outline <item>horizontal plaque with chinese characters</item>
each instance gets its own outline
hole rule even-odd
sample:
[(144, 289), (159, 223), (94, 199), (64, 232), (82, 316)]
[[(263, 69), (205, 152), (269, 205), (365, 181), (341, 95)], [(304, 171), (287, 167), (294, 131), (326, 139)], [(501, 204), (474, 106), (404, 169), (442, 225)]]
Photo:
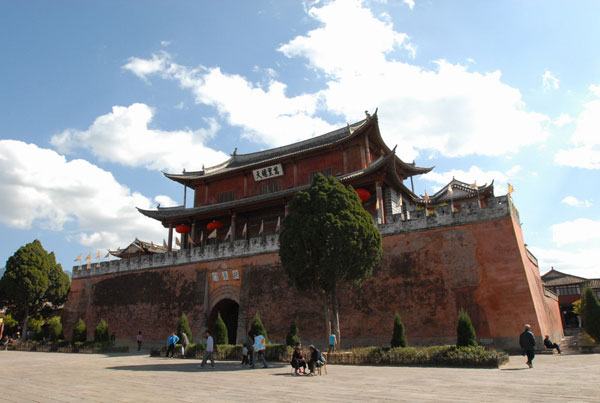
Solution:
[(253, 171), (254, 180), (259, 181), (269, 179), (275, 177), (281, 176), (284, 174), (283, 169), (281, 164), (278, 164), (270, 166), (254, 170)]

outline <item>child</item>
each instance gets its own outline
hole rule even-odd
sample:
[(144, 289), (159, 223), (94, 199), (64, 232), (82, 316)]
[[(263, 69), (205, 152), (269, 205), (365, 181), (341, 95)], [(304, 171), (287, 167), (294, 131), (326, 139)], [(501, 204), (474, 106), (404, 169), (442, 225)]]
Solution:
[(244, 365), (249, 365), (250, 363), (248, 357), (248, 349), (245, 344), (242, 349), (242, 360), (241, 364)]

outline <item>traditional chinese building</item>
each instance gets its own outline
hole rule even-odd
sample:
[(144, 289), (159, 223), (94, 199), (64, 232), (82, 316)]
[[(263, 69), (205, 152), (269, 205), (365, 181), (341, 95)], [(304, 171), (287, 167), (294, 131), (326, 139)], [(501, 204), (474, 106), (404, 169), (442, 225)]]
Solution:
[(589, 285), (600, 300), (600, 279), (589, 279), (564, 273), (556, 270), (553, 268), (541, 277), (545, 287), (553, 292), (557, 295), (561, 313), (562, 324), (566, 328), (577, 327), (581, 327), (581, 323), (577, 315), (573, 311), (573, 303), (581, 298), (582, 293), (585, 286)]
[[(283, 341), (293, 319), (299, 325), (302, 341), (324, 344), (327, 330), (319, 294), (299, 292), (289, 286), (278, 256), (278, 233), (290, 201), (298, 191), (308, 188), (315, 173), (332, 176), (355, 189), (383, 236), (383, 260), (360, 289), (344, 287), (340, 290), (341, 333), (344, 346), (389, 344), (395, 311), (402, 315), (410, 344), (454, 343), (457, 313), (461, 307), (469, 312), (481, 342), (513, 349), (524, 323), (530, 323), (536, 335), (549, 334), (560, 340), (562, 329), (556, 296), (543, 288), (536, 259), (525, 247), (516, 209), (508, 196), (494, 197), (493, 184), (479, 187), (454, 180), (432, 196), (420, 197), (413, 192), (412, 177), (432, 170), (402, 161), (382, 139), (376, 113), (362, 121), (295, 144), (250, 154), (234, 154), (222, 164), (193, 172), (164, 175), (194, 191), (194, 205), (139, 211), (143, 214), (162, 223), (168, 233), (167, 252), (108, 262), (90, 268), (75, 266), (70, 294), (63, 313), (66, 335), (81, 316), (92, 330), (99, 318), (112, 318), (108, 325), (122, 338), (134, 340), (138, 329), (143, 331), (146, 340), (162, 342), (183, 311), (189, 316), (195, 336), (213, 323), (218, 313), (222, 314), (232, 343), (242, 339), (254, 314), (259, 311), (272, 340)], [(180, 233), (182, 250), (173, 251), (175, 233)]]

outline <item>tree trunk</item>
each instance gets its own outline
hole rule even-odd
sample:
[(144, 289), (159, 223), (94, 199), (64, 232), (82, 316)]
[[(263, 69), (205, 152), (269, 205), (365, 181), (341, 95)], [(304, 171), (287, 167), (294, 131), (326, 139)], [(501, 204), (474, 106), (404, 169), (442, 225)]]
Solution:
[(341, 338), (339, 322), (339, 310), (337, 290), (337, 286), (335, 283), (332, 291), (333, 307), (333, 321), (334, 333), (335, 333), (338, 346), (339, 349), (341, 345)]
[(328, 294), (324, 292), (323, 295), (323, 302), (324, 314), (326, 323), (325, 330), (327, 332), (326, 339), (328, 339), (330, 334), (331, 334), (331, 318), (330, 311), (329, 296)]
[(28, 328), (28, 324), (29, 316), (28, 308), (26, 306), (25, 310), (24, 323), (21, 336), (20, 339), (21, 341), (25, 341)]

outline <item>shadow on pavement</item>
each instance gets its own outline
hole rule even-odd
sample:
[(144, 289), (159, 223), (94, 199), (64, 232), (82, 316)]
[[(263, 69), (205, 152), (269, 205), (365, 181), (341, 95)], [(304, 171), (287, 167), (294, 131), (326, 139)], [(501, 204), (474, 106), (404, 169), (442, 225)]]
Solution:
[(504, 371), (514, 371), (527, 370), (531, 368), (529, 368), (503, 368), (499, 370)]
[[(163, 359), (162, 363), (159, 358), (156, 363), (151, 364), (131, 365), (122, 365), (110, 367), (106, 369), (114, 370), (137, 371), (168, 372), (222, 372), (245, 371), (256, 371), (260, 372), (263, 368), (251, 369), (247, 367), (243, 367), (238, 363), (230, 363), (216, 362), (213, 369), (208, 363), (204, 368), (200, 368), (200, 361), (180, 363), (176, 363), (171, 360)], [(283, 368), (287, 364), (275, 363), (270, 365), (269, 368)]]

